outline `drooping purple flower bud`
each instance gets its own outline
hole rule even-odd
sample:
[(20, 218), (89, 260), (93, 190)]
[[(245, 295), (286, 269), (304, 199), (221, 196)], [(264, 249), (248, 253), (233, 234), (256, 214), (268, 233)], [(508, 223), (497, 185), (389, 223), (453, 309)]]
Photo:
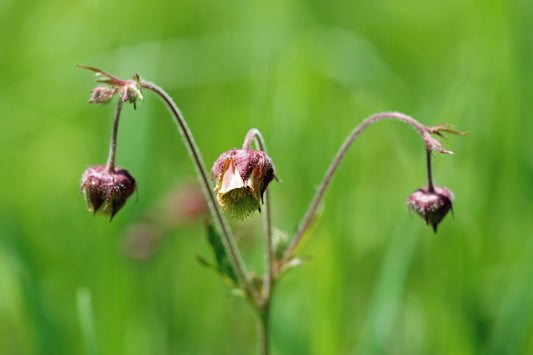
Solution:
[(114, 216), (123, 206), (136, 188), (136, 183), (134, 178), (124, 169), (116, 167), (113, 172), (109, 172), (105, 165), (89, 167), (83, 174), (82, 179), (81, 189), (84, 193), (87, 204), (87, 209), (95, 214), (98, 212), (104, 215), (110, 216), (110, 221)]
[(407, 203), (409, 208), (413, 210), (425, 219), (426, 223), (432, 225), (435, 232), (437, 231), (437, 226), (451, 209), (453, 213), (452, 206), (454, 196), (451, 190), (441, 186), (435, 186), (433, 192), (429, 192), (427, 187), (420, 188), (411, 194)]
[(264, 192), (269, 184), (276, 176), (274, 167), (271, 159), (264, 152), (245, 149), (233, 149), (220, 155), (214, 164), (212, 170), (216, 183), (217, 199), (223, 210), (229, 216), (236, 219), (244, 219), (260, 208)]

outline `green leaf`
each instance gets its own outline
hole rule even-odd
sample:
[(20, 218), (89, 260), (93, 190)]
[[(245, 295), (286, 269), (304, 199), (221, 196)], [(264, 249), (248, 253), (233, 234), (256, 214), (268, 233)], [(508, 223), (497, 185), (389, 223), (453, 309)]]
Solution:
[(230, 286), (234, 287), (238, 286), (238, 279), (228, 257), (220, 235), (218, 233), (212, 223), (208, 222), (206, 225), (207, 239), (216, 261), (213, 264), (201, 256), (197, 256), (198, 261), (203, 265), (217, 272)]

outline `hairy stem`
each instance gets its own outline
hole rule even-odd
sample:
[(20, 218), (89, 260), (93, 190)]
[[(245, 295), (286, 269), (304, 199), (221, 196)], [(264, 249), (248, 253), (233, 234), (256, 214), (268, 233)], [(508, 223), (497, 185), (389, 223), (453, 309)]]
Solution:
[(270, 312), (270, 308), (271, 307), (267, 306), (262, 308), (262, 309), (258, 314), (259, 319), (257, 323), (258, 325), (257, 333), (258, 339), (258, 355), (270, 355), (270, 335), (269, 328)]
[(264, 142), (264, 140), (259, 130), (255, 128), (251, 128), (247, 133), (244, 140), (242, 149), (247, 150), (251, 149), (251, 145), (252, 141), (254, 141), (259, 149), (264, 152), (266, 153), (266, 148)]
[[(272, 285), (273, 261), (273, 254), (271, 228), (271, 206), (269, 189), (267, 188), (264, 194), (263, 203), (264, 201), (263, 224), (265, 239), (265, 272), (263, 280), (262, 297), (262, 301), (265, 303), (269, 303)], [(266, 154), (267, 154), (265, 142), (259, 130), (254, 128), (253, 128), (248, 131), (243, 144), (243, 149), (250, 149), (250, 147), (252, 140), (256, 143), (257, 147)]]
[(115, 168), (116, 147), (117, 141), (117, 137), (119, 121), (123, 104), (123, 100), (119, 96), (117, 105), (115, 110), (111, 141), (109, 151), (108, 159), (106, 165), (106, 169), (109, 173), (113, 173)]
[(428, 190), (429, 194), (434, 192), (434, 187), (432, 175), (432, 158), (430, 150), (426, 150), (426, 166), (427, 180)]
[(258, 299), (257, 292), (247, 276), (246, 268), (235, 242), (235, 238), (232, 233), (223, 214), (218, 205), (214, 192), (210, 183), (209, 175), (206, 169), (198, 148), (188, 127), (180, 111), (170, 96), (161, 88), (151, 82), (141, 81), (141, 86), (154, 92), (159, 96), (169, 109), (176, 122), (190, 154), (191, 158), (199, 176), (203, 189), (204, 194), (207, 200), (211, 213), (220, 232), (227, 253), (241, 285), (251, 299)]
[(434, 149), (436, 149), (443, 153), (451, 153), (440, 148), (440, 143), (432, 138), (431, 138), (427, 127), (423, 125), (413, 118), (404, 114), (396, 112), (383, 112), (371, 116), (366, 119), (354, 129), (341, 146), (326, 173), (323, 180), (315, 194), (309, 208), (303, 218), (291, 243), (287, 248), (279, 264), (280, 267), (290, 259), (306, 231), (309, 227), (311, 223), (319, 205), (330, 182), (339, 165), (349, 148), (362, 131), (368, 126), (373, 123), (385, 119), (393, 119), (405, 122), (411, 125), (419, 132), (423, 139), (429, 153)]

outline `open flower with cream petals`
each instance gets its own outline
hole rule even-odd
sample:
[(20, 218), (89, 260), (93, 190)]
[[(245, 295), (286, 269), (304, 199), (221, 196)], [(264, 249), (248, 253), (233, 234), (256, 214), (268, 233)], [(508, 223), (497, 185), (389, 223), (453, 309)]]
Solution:
[(217, 199), (225, 214), (235, 219), (244, 219), (250, 215), (256, 210), (260, 211), (263, 195), (269, 183), (275, 178), (277, 179), (272, 161), (264, 152), (246, 149), (233, 149), (220, 155), (214, 164), (212, 170), (216, 183)]

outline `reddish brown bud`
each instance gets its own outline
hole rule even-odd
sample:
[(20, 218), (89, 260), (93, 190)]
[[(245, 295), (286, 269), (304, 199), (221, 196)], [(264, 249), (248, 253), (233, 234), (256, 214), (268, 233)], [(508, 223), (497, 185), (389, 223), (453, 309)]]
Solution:
[(454, 199), (453, 193), (447, 188), (439, 186), (435, 186), (433, 192), (429, 192), (427, 187), (420, 188), (411, 194), (407, 203), (409, 208), (413, 210), (425, 219), (426, 224), (431, 224), (435, 232), (437, 231), (437, 226), (449, 211), (452, 210), (452, 203)]
[(87, 204), (87, 209), (95, 214), (98, 212), (104, 215), (110, 216), (110, 221), (114, 216), (123, 206), (136, 188), (136, 183), (133, 177), (129, 174), (127, 170), (116, 167), (113, 172), (108, 172), (107, 167), (102, 165), (88, 168), (84, 173), (82, 177), (82, 182), (81, 189), (84, 193)]
[(221, 154), (214, 164), (212, 171), (216, 181), (216, 188), (218, 201), (225, 213), (231, 217), (238, 219), (244, 219), (256, 210), (260, 210), (260, 204), (262, 200), (264, 192), (269, 184), (275, 176), (275, 170), (271, 160), (264, 152), (244, 149), (233, 149), (225, 153)]

